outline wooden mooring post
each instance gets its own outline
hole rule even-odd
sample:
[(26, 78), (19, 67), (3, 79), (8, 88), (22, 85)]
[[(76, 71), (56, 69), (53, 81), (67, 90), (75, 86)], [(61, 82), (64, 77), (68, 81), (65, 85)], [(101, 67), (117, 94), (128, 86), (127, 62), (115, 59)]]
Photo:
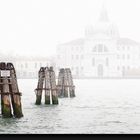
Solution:
[(0, 86), (1, 102), (1, 106), (2, 116), (5, 118), (9, 118), (14, 116), (14, 117), (18, 118), (23, 117), (22, 111), (21, 100), (21, 93), (19, 91), (17, 82), (16, 73), (15, 69), (12, 63), (7, 63), (7, 64), (3, 62), (1, 62), (0, 65)]
[(38, 79), (39, 77), (38, 82), (37, 89), (35, 90), (36, 92), (36, 105), (40, 105), (41, 104), (42, 94), (43, 87), (44, 77), (44, 69), (45, 68), (41, 67), (38, 73)]
[(50, 66), (50, 71), (49, 69), (50, 73), (50, 77), (51, 89), (52, 103), (53, 104), (58, 104), (58, 96), (56, 91), (57, 89), (56, 84), (56, 80), (55, 73), (52, 66), (51, 68)]
[(35, 90), (37, 100), (36, 98), (36, 104), (38, 105), (42, 104), (41, 103), (42, 92), (45, 91), (45, 104), (58, 104), (58, 96), (56, 90), (56, 82), (55, 73), (53, 69), (53, 67), (42, 67), (39, 72), (39, 79), (37, 88)]
[(45, 89), (44, 87), (45, 93), (45, 104), (51, 104), (50, 99), (50, 93), (51, 95), (50, 91), (51, 93), (50, 89), (51, 91), (51, 87), (50, 74), (49, 69), (47, 66), (45, 69), (45, 80), (44, 78), (45, 82), (44, 85)]
[(72, 73), (71, 72), (70, 68), (66, 68), (65, 70), (67, 74), (67, 82), (68, 84), (70, 97), (75, 97), (75, 87), (73, 83)]
[(66, 97), (70, 96), (71, 97), (75, 97), (75, 87), (73, 83), (73, 80), (70, 68), (65, 68), (65, 69), (63, 68), (61, 69), (60, 69), (58, 77), (57, 89), (57, 93), (59, 97)]

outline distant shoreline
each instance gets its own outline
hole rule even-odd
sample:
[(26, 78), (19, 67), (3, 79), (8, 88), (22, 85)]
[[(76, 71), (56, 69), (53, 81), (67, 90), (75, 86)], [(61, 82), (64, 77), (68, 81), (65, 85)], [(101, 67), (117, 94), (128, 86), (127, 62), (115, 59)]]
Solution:
[[(96, 77), (92, 77), (90, 78), (72, 78), (75, 80), (89, 80), (87, 79), (91, 80), (95, 80), (93, 79), (100, 80), (107, 80), (105, 79), (111, 80), (115, 80), (119, 79), (123, 80), (128, 79), (135, 79), (140, 80), (140, 77), (122, 77), (124, 78), (120, 77), (108, 77), (110, 78), (106, 77), (100, 78)], [(17, 78), (21, 80), (24, 79), (34, 79), (38, 80), (38, 78)], [(56, 79), (58, 79), (57, 77)]]

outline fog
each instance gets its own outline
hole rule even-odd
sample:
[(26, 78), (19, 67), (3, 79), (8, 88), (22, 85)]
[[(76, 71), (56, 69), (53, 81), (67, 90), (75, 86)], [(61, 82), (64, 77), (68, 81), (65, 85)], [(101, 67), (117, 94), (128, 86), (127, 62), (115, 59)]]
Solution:
[(77, 38), (84, 37), (84, 31), (86, 26), (93, 24), (97, 21), (103, 4), (105, 6), (109, 15), (110, 20), (117, 24), (119, 29), (121, 37), (127, 37), (139, 41), (140, 39), (140, 30), (139, 26), (140, 24), (139, 15), (140, 11), (139, 4), (139, 0), (78, 0), (19, 0), (11, 0), (13, 1), (7, 0), (0, 0), (0, 51), (6, 54), (32, 55), (37, 56), (41, 55), (46, 56), (54, 55), (56, 48), (57, 44), (63, 43)]

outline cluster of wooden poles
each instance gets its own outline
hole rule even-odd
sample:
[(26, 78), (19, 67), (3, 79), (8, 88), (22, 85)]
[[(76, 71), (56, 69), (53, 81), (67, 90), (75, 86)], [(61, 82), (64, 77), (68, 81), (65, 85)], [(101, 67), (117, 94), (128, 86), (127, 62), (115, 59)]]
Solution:
[(38, 84), (36, 90), (35, 88), (36, 98), (36, 105), (40, 105), (41, 104), (42, 94), (43, 89), (45, 92), (45, 104), (58, 104), (58, 97), (56, 92), (56, 88), (55, 73), (53, 70), (53, 67), (41, 67), (39, 71)]
[[(42, 96), (42, 92), (45, 91), (45, 104), (52, 104), (57, 105), (58, 103), (58, 98), (61, 97), (75, 97), (75, 86), (73, 85), (73, 81), (71, 71), (69, 68), (63, 69), (65, 68), (60, 69), (58, 77), (58, 81), (56, 85), (56, 78), (55, 73), (53, 69), (53, 67), (41, 67), (38, 73), (38, 82), (36, 90), (35, 88), (36, 98), (36, 105), (40, 105), (41, 103)], [(12, 117), (19, 118), (23, 117), (21, 101), (21, 93), (19, 92), (17, 80), (16, 72), (13, 64), (11, 63), (0, 62), (0, 87), (1, 107), (1, 113), (3, 118), (10, 118)]]
[(1, 63), (0, 64), (0, 73), (1, 71), (0, 78), (0, 87), (1, 103), (1, 108), (2, 116), (5, 118), (9, 118), (14, 116), (15, 118), (19, 118), (23, 116), (22, 112), (21, 101), (21, 93), (19, 91), (17, 81), (15, 69), (12, 63), (7, 63), (7, 64), (3, 62)]
[(58, 77), (58, 81), (56, 85), (56, 78), (55, 73), (53, 69), (53, 67), (41, 67), (38, 74), (38, 84), (36, 90), (35, 88), (36, 98), (36, 105), (40, 105), (41, 103), (42, 96), (42, 92), (45, 91), (45, 104), (58, 104), (58, 97), (62, 98), (63, 97), (75, 97), (75, 86), (73, 85), (73, 81), (71, 72), (72, 71), (68, 68), (63, 69), (65, 68), (60, 69)]

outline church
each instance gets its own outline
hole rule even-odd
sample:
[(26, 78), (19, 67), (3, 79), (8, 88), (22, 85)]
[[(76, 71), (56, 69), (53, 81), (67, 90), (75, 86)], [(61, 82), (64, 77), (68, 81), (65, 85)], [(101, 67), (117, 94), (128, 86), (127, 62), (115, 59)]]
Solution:
[(94, 26), (87, 27), (85, 30), (85, 37), (70, 41), (63, 44), (59, 44), (57, 47), (56, 68), (58, 70), (62, 67), (70, 67), (75, 78), (140, 78), (140, 43), (137, 42), (127, 38), (121, 38), (119, 34), (118, 27), (111, 22), (110, 21), (107, 12), (107, 10), (103, 7), (98, 21), (97, 22)]

